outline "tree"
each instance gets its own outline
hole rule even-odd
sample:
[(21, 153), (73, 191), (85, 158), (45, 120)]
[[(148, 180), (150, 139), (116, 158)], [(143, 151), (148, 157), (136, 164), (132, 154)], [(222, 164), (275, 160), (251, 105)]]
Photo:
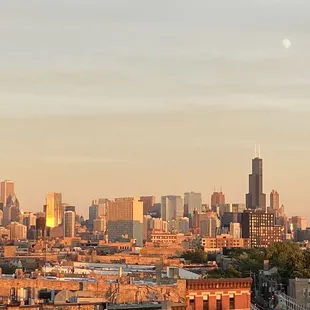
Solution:
[(303, 251), (296, 243), (290, 242), (279, 242), (271, 245), (267, 250), (267, 259), (269, 259), (271, 266), (274, 266), (278, 268), (278, 273), (280, 277), (280, 281), (283, 283), (288, 284), (290, 278), (303, 277), (307, 275), (306, 264), (306, 257), (307, 253), (303, 252)]
[(17, 266), (13, 264), (9, 263), (3, 263), (1, 264), (0, 265), (1, 270), (2, 268), (2, 273), (5, 274), (14, 274), (17, 268)]
[(258, 274), (259, 270), (263, 269), (263, 264), (265, 257), (265, 250), (263, 249), (253, 249), (243, 250), (239, 249), (232, 252), (232, 257), (234, 269), (238, 272), (243, 276), (249, 276), (250, 273), (254, 273)]
[(186, 260), (191, 262), (192, 263), (202, 264), (207, 263), (208, 259), (207, 260), (207, 255), (204, 251), (204, 250), (200, 248), (196, 248), (195, 250), (191, 251), (186, 251), (181, 254), (181, 258), (183, 258)]

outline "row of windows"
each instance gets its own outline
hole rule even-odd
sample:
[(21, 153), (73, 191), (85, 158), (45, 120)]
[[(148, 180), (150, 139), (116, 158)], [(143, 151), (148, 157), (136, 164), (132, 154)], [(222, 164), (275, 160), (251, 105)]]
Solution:
[[(216, 302), (216, 308), (211, 309), (209, 306), (209, 300), (203, 300), (203, 309), (198, 309), (201, 310), (222, 310), (223, 308), (222, 304), (222, 300), (221, 299), (217, 299)], [(234, 297), (230, 297), (229, 304), (229, 309), (235, 309), (235, 301)], [(191, 300), (190, 301), (190, 310), (199, 310), (195, 308), (195, 300), (193, 299)]]

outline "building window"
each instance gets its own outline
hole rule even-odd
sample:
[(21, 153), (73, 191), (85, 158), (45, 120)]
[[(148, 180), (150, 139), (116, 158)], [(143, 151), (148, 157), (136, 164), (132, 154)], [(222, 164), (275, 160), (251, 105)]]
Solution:
[(209, 304), (208, 300), (203, 300), (203, 310), (209, 310)]
[(222, 310), (222, 300), (220, 299), (218, 300), (216, 300), (216, 310)]
[(195, 304), (194, 299), (192, 299), (190, 300), (189, 309), (191, 310), (195, 310)]
[(235, 309), (235, 301), (234, 297), (230, 297), (230, 308), (228, 309)]

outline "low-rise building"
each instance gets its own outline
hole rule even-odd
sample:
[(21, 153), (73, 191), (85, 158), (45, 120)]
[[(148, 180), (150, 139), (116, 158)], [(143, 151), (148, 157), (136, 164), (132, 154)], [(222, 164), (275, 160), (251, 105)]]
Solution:
[(290, 297), (295, 299), (298, 303), (302, 304), (307, 305), (307, 309), (310, 308), (310, 279), (304, 278), (297, 278), (293, 279), (289, 280), (288, 290), (288, 294)]
[(235, 238), (232, 236), (228, 234), (223, 234), (221, 235), (217, 235), (215, 238), (205, 237), (201, 239), (201, 244), (205, 251), (208, 252), (216, 252), (220, 251), (224, 248), (250, 248), (251, 246), (251, 241), (250, 239), (242, 238)]
[(151, 241), (152, 243), (163, 244), (182, 244), (182, 243), (185, 239), (186, 238), (184, 234), (180, 234), (164, 233), (155, 233), (155, 232), (151, 234)]
[(252, 278), (244, 278), (242, 279), (209, 279), (187, 280), (186, 282), (188, 310), (218, 309), (237, 309), (250, 310), (251, 306), (251, 290)]

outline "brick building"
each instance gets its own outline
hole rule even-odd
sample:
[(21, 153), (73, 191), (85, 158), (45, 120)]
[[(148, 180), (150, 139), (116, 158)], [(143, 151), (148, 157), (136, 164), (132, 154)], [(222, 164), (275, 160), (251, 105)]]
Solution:
[(263, 247), (265, 248), (269, 247), (272, 243), (276, 242), (280, 242), (283, 240), (284, 230), (283, 226), (276, 225), (275, 220), (275, 214), (266, 212), (260, 210), (252, 211), (247, 211), (243, 212), (242, 219), (242, 237), (251, 240), (251, 246), (255, 248), (259, 248)]
[(201, 244), (206, 252), (212, 252), (219, 251), (225, 248), (250, 248), (251, 246), (251, 241), (250, 239), (240, 238), (232, 238), (234, 237), (228, 234), (221, 234), (223, 235), (218, 235), (214, 238), (206, 237), (201, 239)]
[(187, 310), (222, 310), (235, 309), (250, 310), (251, 306), (251, 290), (252, 278), (245, 278), (243, 279), (211, 279), (187, 280), (186, 286), (187, 292)]
[(178, 244), (180, 245), (186, 238), (184, 234), (175, 234), (169, 233), (153, 232), (151, 235), (151, 242), (157, 244)]

